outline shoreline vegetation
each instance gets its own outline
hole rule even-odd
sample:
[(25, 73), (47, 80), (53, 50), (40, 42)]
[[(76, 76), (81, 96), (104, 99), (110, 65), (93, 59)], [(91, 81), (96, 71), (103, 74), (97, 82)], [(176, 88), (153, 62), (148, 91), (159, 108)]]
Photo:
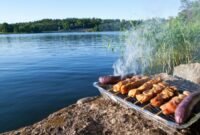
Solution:
[(172, 73), (173, 69), (177, 66), (181, 64), (184, 64), (200, 62), (200, 23), (200, 0), (181, 0), (182, 3), (181, 10), (175, 18), (171, 18), (167, 21), (163, 23), (156, 23), (155, 22), (156, 26), (154, 25), (150, 28), (148, 32), (144, 33), (146, 41), (148, 40), (152, 45), (154, 45), (153, 55), (153, 59), (150, 59), (150, 65), (152, 72), (155, 67), (156, 67), (160, 68), (162, 72)]
[(141, 74), (153, 74), (157, 73), (164, 72), (171, 74), (175, 66), (182, 64), (184, 64), (200, 62), (200, 0), (181, 0), (181, 9), (176, 17), (172, 17), (166, 20), (163, 20), (159, 18), (152, 19), (143, 21), (141, 24), (136, 27), (133, 27), (129, 34), (128, 41), (126, 46), (113, 47), (113, 50), (119, 50), (124, 53), (122, 58), (115, 64), (116, 74), (120, 74), (125, 73), (131, 69), (130, 73)]
[(56, 32), (94, 32), (113, 31), (122, 31), (127, 30), (138, 25), (142, 23), (142, 21), (140, 20), (127, 20), (113, 19), (109, 19), (89, 18), (81, 18), (83, 19), (75, 18), (68, 18), (66, 19), (44, 19), (37, 21), (30, 22), (18, 23), (9, 24), (5, 22), (5, 23), (0, 24), (0, 34), (9, 34), (28, 33), (37, 33)]

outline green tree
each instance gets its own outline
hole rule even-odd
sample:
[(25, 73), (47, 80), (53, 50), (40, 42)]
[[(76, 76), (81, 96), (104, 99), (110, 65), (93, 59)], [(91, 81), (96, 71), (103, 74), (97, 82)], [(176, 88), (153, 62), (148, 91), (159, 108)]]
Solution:
[(19, 33), (19, 26), (17, 25), (12, 26), (15, 28), (13, 28), (14, 30), (13, 29), (14, 33)]
[(3, 33), (13, 32), (13, 28), (11, 24), (10, 26), (8, 23), (3, 23), (0, 28), (0, 31)]
[(116, 20), (111, 19), (101, 20), (103, 19), (93, 18), (92, 19), (88, 18), (81, 19), (75, 18), (69, 18), (67, 19), (61, 19), (63, 20), (58, 19), (52, 20), (54, 19), (43, 19), (38, 21), (23, 23), (10, 24), (6, 23), (0, 24), (0, 32), (3, 33), (11, 32), (18, 33), (38, 33), (43, 32), (62, 31), (107, 31), (117, 31), (129, 29), (132, 26), (130, 22), (125, 20), (121, 22), (119, 19), (114, 19)]

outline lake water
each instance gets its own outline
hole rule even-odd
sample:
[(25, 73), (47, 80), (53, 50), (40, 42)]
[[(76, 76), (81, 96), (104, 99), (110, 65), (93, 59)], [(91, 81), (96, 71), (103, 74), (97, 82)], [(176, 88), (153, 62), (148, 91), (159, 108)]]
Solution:
[(123, 45), (124, 41), (124, 34), (117, 32), (106, 32), (104, 33), (55, 33), (33, 34), (0, 35), (0, 132), (3, 132), (19, 128), (23, 126), (29, 125), (41, 120), (50, 114), (77, 101), (79, 98), (97, 95), (99, 94), (98, 90), (93, 87), (92, 84), (100, 75), (113, 74), (112, 64), (120, 56), (116, 53), (114, 53), (109, 49), (105, 47), (109, 42), (113, 45)]

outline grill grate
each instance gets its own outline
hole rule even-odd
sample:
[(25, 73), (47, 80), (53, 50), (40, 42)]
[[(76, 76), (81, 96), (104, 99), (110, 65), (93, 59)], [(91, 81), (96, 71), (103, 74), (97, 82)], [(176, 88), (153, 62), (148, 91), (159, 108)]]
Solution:
[[(161, 117), (167, 121), (175, 122), (175, 120), (174, 115), (164, 115), (159, 107), (155, 107), (150, 104), (151, 103), (146, 103), (142, 104), (138, 101), (137, 100), (136, 98), (128, 97), (128, 94), (122, 94), (118, 92), (115, 92), (111, 89), (113, 88), (109, 88), (108, 90), (107, 88), (107, 91), (118, 97), (122, 98), (123, 99), (127, 102), (129, 102), (135, 105), (136, 105), (144, 110), (146, 110), (156, 115)], [(185, 87), (181, 87), (181, 91), (178, 92), (182, 93), (182, 91), (187, 90)], [(169, 85), (177, 86), (176, 84), (172, 83)], [(180, 90), (180, 87), (179, 88)]]
[[(128, 95), (127, 94), (123, 95), (124, 94), (114, 92), (112, 89), (112, 85), (103, 85), (97, 82), (94, 82), (94, 85), (102, 94), (107, 96), (112, 99), (112, 100), (121, 104), (129, 107), (132, 108), (138, 112), (142, 113), (150, 119), (174, 128), (181, 129), (186, 128), (190, 126), (198, 120), (200, 119), (200, 106), (195, 107), (193, 111), (193, 113), (190, 119), (185, 123), (180, 125), (175, 122), (174, 115), (164, 115), (159, 107), (153, 107), (150, 103), (142, 104), (139, 103), (136, 98), (128, 97)], [(200, 90), (200, 86), (186, 80), (175, 77), (174, 76), (164, 75), (161, 74), (160, 76), (162, 77), (163, 81), (167, 83), (171, 86), (175, 86), (179, 90), (177, 94), (180, 93), (181, 93), (186, 90), (192, 92), (197, 91), (195, 90)]]

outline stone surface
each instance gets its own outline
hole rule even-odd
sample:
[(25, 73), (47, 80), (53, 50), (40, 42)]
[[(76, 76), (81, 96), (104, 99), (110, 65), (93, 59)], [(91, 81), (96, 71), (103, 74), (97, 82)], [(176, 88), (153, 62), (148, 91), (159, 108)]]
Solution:
[(97, 97), (84, 97), (86, 98), (79, 99), (77, 102), (77, 104), (82, 104), (90, 101), (95, 99)]
[(150, 135), (160, 135), (183, 134), (200, 134), (197, 127), (200, 125), (196, 125), (195, 130), (191, 129), (187, 129), (183, 131), (177, 131), (148, 120), (136, 112), (132, 109), (125, 108), (118, 104), (114, 103), (108, 99), (101, 96), (99, 97), (91, 98), (85, 102), (80, 103), (72, 105), (56, 112), (52, 114), (47, 118), (33, 125), (29, 126), (13, 131), (7, 132), (2, 135), (17, 135), (42, 134), (47, 135), (45, 134), (49, 134), (80, 135), (145, 135), (143, 134)]
[(176, 67), (174, 69), (173, 75), (189, 80), (198, 84), (200, 84), (200, 63), (193, 63), (191, 64), (183, 64)]

